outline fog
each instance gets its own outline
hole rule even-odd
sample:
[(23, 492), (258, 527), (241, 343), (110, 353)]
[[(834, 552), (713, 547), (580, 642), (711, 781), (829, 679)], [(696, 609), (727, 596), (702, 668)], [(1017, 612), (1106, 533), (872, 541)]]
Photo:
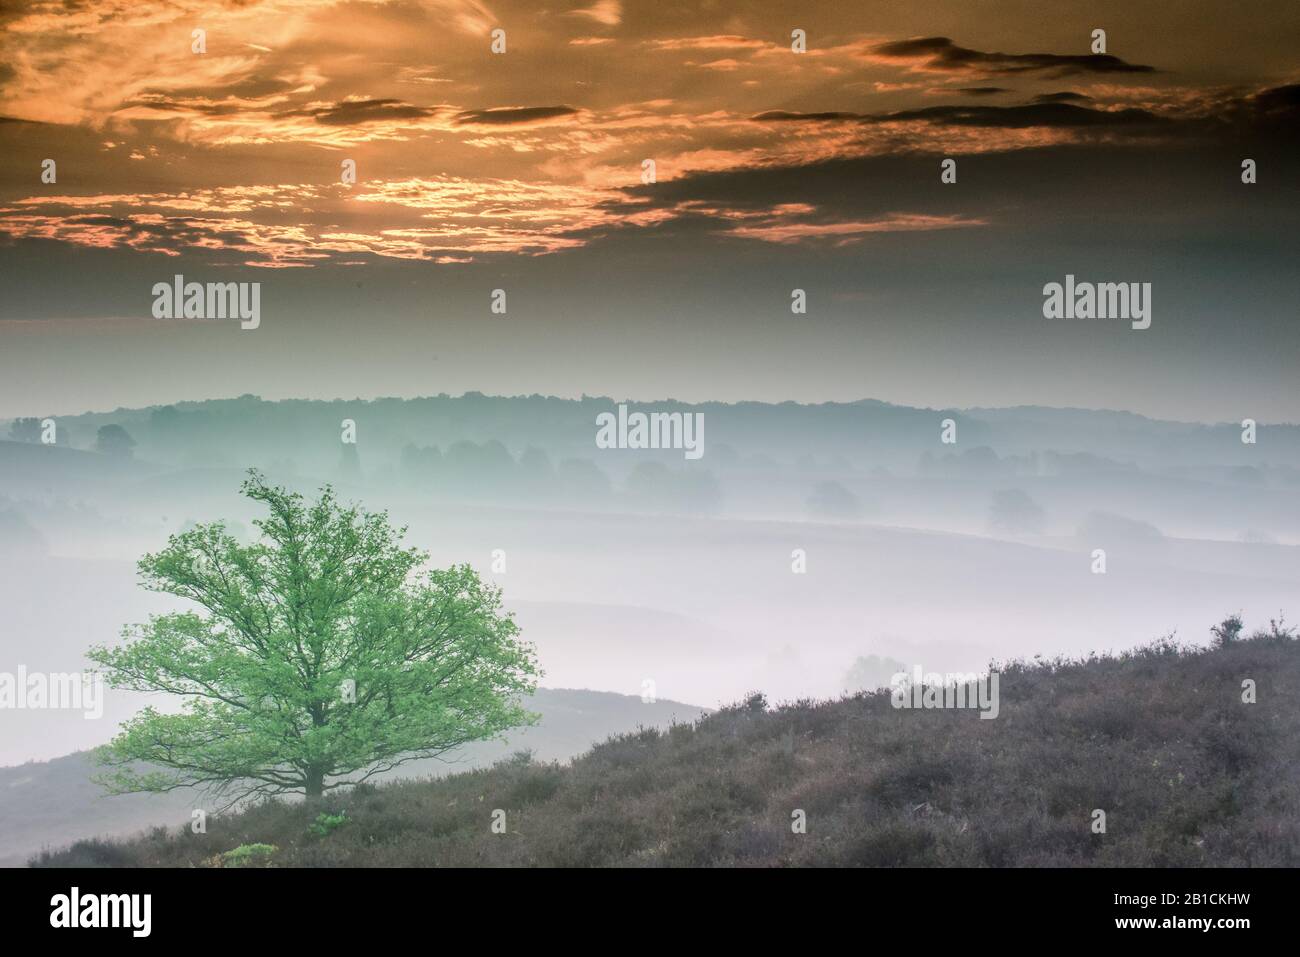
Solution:
[[(936, 671), (976, 671), (999, 659), (1122, 650), (1170, 634), (1199, 645), (1222, 617), (1239, 612), (1251, 628), (1300, 605), (1300, 428), (1259, 425), (1255, 443), (1243, 442), (1239, 424), (1199, 427), (1103, 413), (1033, 409), (949, 412), (863, 403), (844, 405), (640, 405), (704, 414), (704, 455), (692, 462), (678, 450), (597, 449), (596, 414), (615, 408), (614, 400), (492, 399), (475, 395), (408, 402), (266, 403), (252, 398), (58, 419), (56, 443), (44, 445), (18, 422), (0, 447), (0, 593), (4, 641), (0, 672), (71, 673), (87, 667), (86, 648), (115, 641), (122, 627), (179, 604), (136, 586), (135, 561), (189, 523), (222, 520), (241, 538), (255, 534), (256, 511), (238, 493), (248, 467), (308, 493), (331, 481), (342, 498), (387, 511), (437, 566), (468, 562), (496, 584), (540, 658), (543, 687), (590, 689), (715, 707), (760, 689), (773, 701), (841, 695), (854, 660), (866, 655)], [(0, 725), (0, 765), (47, 759), (104, 743), (146, 699), (107, 688), (98, 720), (70, 710), (5, 710)], [(121, 424), (137, 445), (127, 454), (95, 442), (105, 424)], [(944, 419), (954, 423), (955, 441), (943, 442)], [(345, 419), (354, 424), (355, 444), (343, 441)]]

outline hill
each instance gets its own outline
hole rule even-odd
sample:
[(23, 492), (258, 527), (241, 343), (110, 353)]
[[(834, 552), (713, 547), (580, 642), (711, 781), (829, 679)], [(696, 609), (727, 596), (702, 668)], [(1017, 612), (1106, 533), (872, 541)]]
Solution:
[[(458, 446), (465, 455), (443, 460), (447, 472), (468, 471), (459, 477), (480, 497), (494, 491), (480, 487), (485, 473), (501, 479), (501, 449), (482, 448), (477, 456), (464, 443), (498, 443), (515, 454), (531, 447), (544, 449), (556, 464), (569, 457), (592, 458), (596, 416), (626, 401), (630, 411), (701, 413), (707, 421), (706, 458), (712, 468), (769, 470), (773, 461), (794, 462), (808, 458), (869, 468), (912, 469), (923, 452), (951, 452), (987, 445), (1004, 457), (1049, 449), (1062, 453), (1086, 453), (1156, 469), (1207, 464), (1300, 467), (1300, 425), (1275, 423), (1259, 425), (1259, 447), (1242, 445), (1240, 423), (1201, 424), (1151, 419), (1131, 413), (1067, 408), (933, 409), (869, 400), (815, 403), (637, 401), (618, 397), (491, 396), (473, 393), (403, 398), (267, 401), (253, 395), (56, 417), (62, 446), (91, 449), (100, 426), (119, 425), (136, 441), (137, 472), (156, 472), (165, 467), (241, 467), (248, 464), (332, 475), (338, 468), (341, 421), (355, 421), (363, 473), (390, 466), (418, 475), (425, 469), (402, 453), (437, 445), (444, 454)], [(649, 458), (680, 466), (681, 451), (605, 450), (599, 464), (616, 476)], [(961, 447), (936, 446), (942, 419), (954, 419)], [(113, 471), (125, 474), (128, 466), (116, 462)], [(1293, 471), (1282, 477), (1294, 485)], [(0, 418), (0, 435), (8, 428)]]
[[(164, 794), (109, 795), (90, 779), (95, 772), (89, 753), (81, 752), (46, 762), (32, 762), (0, 770), (0, 866), (19, 866), (43, 848), (64, 845), (77, 838), (124, 836), (158, 825), (178, 825), (189, 821), (192, 808), (203, 806), (202, 796), (190, 789)], [(541, 760), (569, 760), (606, 736), (643, 727), (665, 727), (673, 721), (691, 720), (705, 713), (699, 708), (670, 701), (643, 702), (640, 698), (604, 692), (539, 688), (524, 705), (542, 717), (537, 725), (512, 732), (507, 741), (477, 743), (452, 754), (444, 761), (411, 762), (388, 774), (386, 780), (443, 775), (450, 771), (484, 767), (521, 748), (528, 748)]]
[[(435, 780), (368, 786), (322, 805), (334, 817), (312, 831), (319, 808), (271, 802), (211, 824), (206, 835), (161, 830), (124, 844), (87, 840), (35, 862), (42, 865), (193, 866), (232, 864), (246, 854), (275, 866), (721, 865), (1012, 866), (1296, 866), (1300, 861), (1300, 649), (1292, 630), (1278, 627), (1210, 650), (1179, 646), (1169, 639), (1121, 655), (1001, 665), (999, 716), (983, 721), (976, 710), (897, 710), (887, 691), (768, 708), (761, 694), (690, 723), (617, 735), (567, 765), (517, 756), (486, 769)], [(261, 859), (255, 850), (221, 857), (240, 846), (272, 845)], [(795, 812), (806, 814), (806, 833), (792, 833)], [(1257, 704), (1242, 700), (1246, 680), (1254, 681)], [(1097, 809), (1106, 813), (1106, 833), (1093, 833)], [(505, 834), (491, 829), (495, 811), (504, 811)]]

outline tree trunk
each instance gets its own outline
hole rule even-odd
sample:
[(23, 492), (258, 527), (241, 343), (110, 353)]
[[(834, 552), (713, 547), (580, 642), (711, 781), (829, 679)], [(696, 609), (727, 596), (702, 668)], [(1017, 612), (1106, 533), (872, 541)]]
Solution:
[(323, 794), (324, 775), (321, 770), (314, 768), (308, 768), (305, 780), (305, 794), (308, 801), (313, 802), (319, 800)]

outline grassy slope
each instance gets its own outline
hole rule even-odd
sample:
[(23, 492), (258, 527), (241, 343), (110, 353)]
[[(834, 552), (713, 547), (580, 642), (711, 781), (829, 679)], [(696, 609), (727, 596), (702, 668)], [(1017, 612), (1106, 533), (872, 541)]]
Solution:
[[(1180, 650), (1165, 641), (1123, 657), (1006, 666), (1001, 673), (1001, 717), (980, 721), (977, 712), (895, 710), (886, 693), (767, 709), (758, 697), (689, 725), (614, 737), (569, 765), (511, 762), (438, 781), (406, 782), (361, 790), (329, 805), (345, 808), (349, 823), (322, 838), (307, 832), (316, 810), (268, 803), (230, 820), (212, 821), (207, 835), (157, 833), (127, 844), (84, 842), (45, 860), (46, 864), (201, 865), (240, 844), (265, 843), (278, 847), (270, 860), (282, 866), (585, 865), (1177, 865), (1300, 865), (1300, 641), (1284, 637), (1245, 640), (1214, 651)], [(1094, 835), (1089, 828), (1094, 807), (1107, 811), (1107, 834)], [(1258, 704), (1242, 704), (1241, 683), (1248, 677), (1257, 683)], [(507, 810), (508, 834), (490, 833), (494, 808)], [(792, 834), (791, 810), (807, 811), (807, 834)]]
[[(178, 825), (190, 820), (191, 808), (205, 806), (202, 795), (189, 789), (163, 794), (109, 795), (91, 779), (98, 771), (87, 752), (0, 769), (0, 866), (19, 866), (45, 846), (64, 847), (75, 839), (96, 836), (128, 837), (156, 825)], [(507, 741), (478, 742), (441, 761), (411, 762), (381, 778), (385, 781), (411, 777), (443, 776), (454, 771), (487, 767), (523, 747), (546, 759), (565, 760), (585, 752), (596, 740), (643, 726), (667, 727), (675, 720), (692, 720), (705, 712), (697, 707), (663, 700), (648, 705), (638, 697), (574, 689), (540, 689), (522, 703), (527, 709), (540, 715), (540, 724), (511, 732)]]

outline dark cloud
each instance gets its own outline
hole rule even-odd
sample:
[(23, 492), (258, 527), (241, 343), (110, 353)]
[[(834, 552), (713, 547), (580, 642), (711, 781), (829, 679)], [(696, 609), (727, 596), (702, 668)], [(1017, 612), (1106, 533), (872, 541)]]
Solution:
[[(334, 126), (353, 126), (372, 122), (422, 118), (432, 116), (440, 112), (440, 108), (419, 107), (394, 99), (372, 99), (360, 101), (346, 101), (307, 110), (286, 111), (276, 115), (292, 117), (310, 117), (320, 124)], [(145, 92), (128, 105), (168, 112), (184, 112), (215, 116), (226, 116), (249, 112), (258, 113), (264, 112), (264, 108), (229, 97), (221, 100), (210, 100), (198, 95), (188, 95), (183, 91), (177, 94)]]
[(1050, 93), (1042, 94), (1035, 96), (1031, 102), (1038, 104), (1066, 102), (1077, 102), (1090, 101), (1092, 98), (1084, 94), (1072, 91), (1061, 91)]
[(808, 113), (774, 110), (755, 115), (750, 119), (761, 122), (776, 122), (791, 121), (814, 122), (860, 121), (868, 119), (867, 115), (849, 112), (820, 112)]
[(173, 95), (147, 92), (141, 94), (139, 98), (128, 102), (127, 106), (170, 112), (179, 112), (198, 113), (211, 116), (223, 116), (236, 114), (246, 110), (245, 106), (232, 102), (215, 102), (206, 100), (199, 96)]
[(1099, 109), (1072, 101), (1092, 102), (1089, 97), (1069, 90), (1039, 95), (1028, 103), (1008, 106), (984, 105), (943, 105), (881, 113), (767, 111), (751, 117), (755, 122), (872, 124), (911, 121), (939, 126), (1009, 129), (1042, 128), (1146, 132), (1159, 131), (1163, 141), (1225, 145), (1229, 141), (1246, 146), (1283, 146), (1300, 141), (1300, 83), (1225, 96), (1206, 96), (1188, 109), (1163, 115), (1141, 108)]
[(1257, 148), (1270, 145), (1293, 150), (1300, 141), (1300, 83), (1270, 88), (1231, 100), (1205, 122), (1208, 133), (1220, 137), (1236, 137), (1243, 147)]
[(563, 105), (555, 106), (523, 108), (495, 108), (463, 111), (454, 118), (458, 124), (506, 125), (529, 123), (559, 117), (577, 114), (579, 110)]
[(979, 87), (973, 87), (957, 88), (954, 92), (961, 93), (972, 96), (988, 96), (1011, 92), (1008, 88), (989, 86), (981, 86)]
[[(240, 99), (251, 99), (278, 94), (292, 93), (300, 84), (296, 79), (258, 74), (252, 74), (223, 85), (221, 89), (222, 98), (235, 100)], [(150, 88), (143, 91), (140, 97), (141, 102), (170, 101), (184, 103), (195, 101), (212, 101), (213, 89), (208, 86), (186, 86), (174, 85), (164, 89)]]
[(900, 111), (875, 119), (879, 121), (922, 120), (949, 125), (1001, 128), (1126, 126), (1156, 124), (1166, 121), (1147, 110), (1132, 108), (1111, 111), (1090, 109), (1065, 103), (1039, 103), (1026, 105), (1004, 107), (988, 106), (940, 106), (908, 111)]
[(1262, 118), (1285, 120), (1300, 120), (1300, 83), (1263, 90), (1251, 99), (1251, 103), (1258, 116)]
[(350, 126), (379, 121), (425, 118), (437, 114), (439, 109), (415, 106), (395, 99), (374, 99), (370, 100), (337, 103), (329, 107), (297, 112), (288, 115), (312, 115), (318, 123), (336, 126)]
[(1112, 111), (1096, 110), (1064, 103), (1045, 102), (1015, 106), (973, 106), (945, 105), (880, 114), (829, 113), (797, 113), (785, 111), (770, 111), (756, 115), (751, 119), (762, 122), (852, 122), (868, 124), (904, 121), (924, 121), (939, 125), (1009, 128), (1048, 127), (1056, 128), (1107, 127), (1157, 124), (1167, 121), (1146, 110), (1132, 108)]
[(1047, 72), (1057, 75), (1076, 73), (1154, 73), (1152, 66), (1130, 64), (1115, 56), (1102, 54), (1068, 55), (1038, 53), (1012, 54), (979, 51), (958, 46), (948, 37), (925, 37), (885, 43), (872, 48), (873, 55), (890, 59), (922, 60), (929, 69), (980, 74), (1005, 75), (1033, 72)]

